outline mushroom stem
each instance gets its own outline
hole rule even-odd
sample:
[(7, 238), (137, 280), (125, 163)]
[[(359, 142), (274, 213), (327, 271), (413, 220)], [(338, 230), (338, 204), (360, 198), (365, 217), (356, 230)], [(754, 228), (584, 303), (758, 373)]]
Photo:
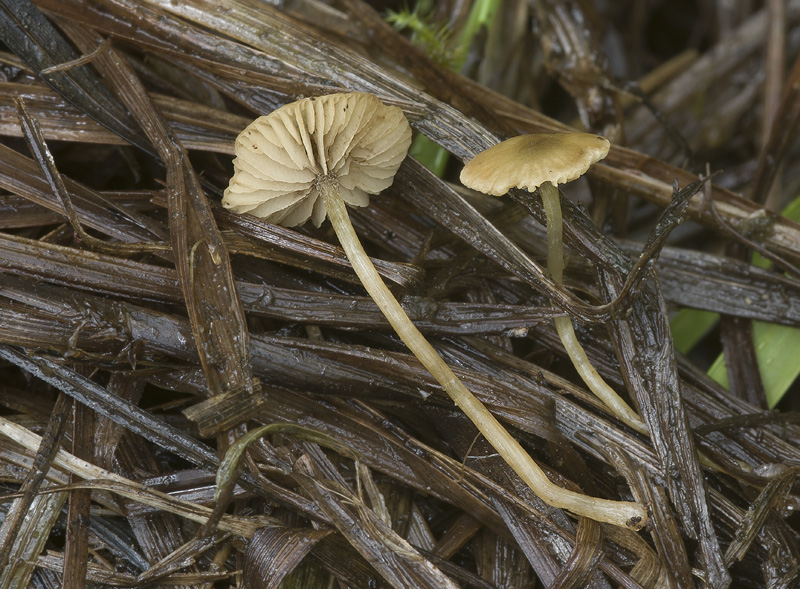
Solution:
[[(648, 430), (638, 415), (602, 378), (590, 362), (586, 353), (577, 339), (570, 317), (562, 316), (554, 320), (559, 337), (571, 361), (584, 382), (595, 395), (618, 417), (626, 424), (640, 433), (647, 434)], [(551, 182), (544, 182), (539, 188), (545, 213), (548, 249), (548, 269), (556, 283), (563, 283), (563, 261), (562, 218), (559, 191)]]
[(566, 509), (578, 515), (619, 526), (641, 529), (647, 521), (647, 512), (640, 503), (595, 498), (565, 489), (551, 482), (541, 468), (486, 408), (464, 385), (415, 326), (378, 274), (362, 246), (351, 223), (337, 183), (327, 178), (321, 178), (317, 185), (331, 223), (346, 254), (363, 285), (401, 339), (441, 385), (455, 403), (467, 416), (506, 462), (544, 502), (554, 507)]

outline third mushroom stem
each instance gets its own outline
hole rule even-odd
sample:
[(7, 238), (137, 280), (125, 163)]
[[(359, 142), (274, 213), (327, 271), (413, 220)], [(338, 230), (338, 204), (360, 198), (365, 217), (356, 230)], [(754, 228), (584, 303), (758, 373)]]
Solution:
[[(464, 385), (415, 326), (378, 274), (362, 246), (351, 224), (345, 204), (340, 196), (338, 183), (322, 177), (316, 184), (333, 227), (344, 250), (362, 284), (379, 307), (401, 339), (441, 385), (456, 404), (471, 420), (488, 441), (512, 468), (531, 488), (546, 503), (598, 521), (639, 529), (648, 520), (644, 506), (634, 502), (617, 501), (595, 498), (565, 489), (552, 483), (532, 458), (471, 392)], [(560, 242), (560, 213), (558, 223), (548, 223), (548, 227), (558, 225)]]

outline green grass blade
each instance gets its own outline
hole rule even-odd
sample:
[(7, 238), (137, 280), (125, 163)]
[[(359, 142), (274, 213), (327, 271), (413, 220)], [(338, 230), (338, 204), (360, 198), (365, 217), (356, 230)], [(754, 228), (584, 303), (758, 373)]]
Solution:
[[(800, 329), (768, 323), (753, 321), (753, 337), (757, 359), (765, 389), (767, 401), (770, 408), (774, 407), (781, 399), (800, 373)], [(722, 353), (715, 361), (708, 372), (709, 376), (724, 387), (729, 388), (727, 369)], [(783, 210), (783, 216), (794, 221), (800, 221), (800, 198), (797, 198)], [(770, 267), (770, 262), (756, 253), (753, 257), (752, 264), (764, 268)]]
[(671, 328), (673, 336), (675, 348), (681, 353), (686, 354), (690, 352), (694, 347), (714, 326), (719, 318), (719, 314), (714, 312), (695, 309), (685, 308), (676, 313), (671, 320)]
[[(411, 40), (427, 53), (429, 57), (441, 65), (455, 71), (462, 69), (474, 38), (483, 27), (489, 27), (495, 18), (501, 0), (475, 0), (471, 8), (466, 22), (454, 43), (450, 43), (451, 38), (448, 29), (438, 28), (431, 23), (427, 15), (432, 11), (432, 3), (425, 0), (420, 0), (412, 11), (405, 9), (398, 12), (390, 11), (385, 19), (399, 30), (408, 29), (412, 31)], [(412, 156), (439, 177), (443, 176), (449, 157), (448, 152), (425, 136), (420, 135), (415, 138), (410, 151)]]

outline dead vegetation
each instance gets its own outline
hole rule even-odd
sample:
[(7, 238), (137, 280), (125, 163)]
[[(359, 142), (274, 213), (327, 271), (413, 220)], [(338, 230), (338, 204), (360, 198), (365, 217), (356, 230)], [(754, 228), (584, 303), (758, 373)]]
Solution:
[[(798, 192), (796, 136), (800, 2), (679, 2), (508, 1), (460, 59), (469, 78), (451, 72), (382, 20), (387, 6), (352, 0), (292, 0), (279, 5), (253, 0), (1, 0), (0, 7), (0, 371), (1, 587), (167, 586), (242, 587), (793, 587), (798, 583), (800, 550), (796, 517), (800, 435), (791, 394), (770, 413), (750, 321), (800, 327), (800, 226), (777, 214)], [(466, 385), (518, 439), (558, 485), (598, 497), (646, 503), (652, 522), (642, 533), (607, 525), (548, 507), (528, 490), (399, 341), (362, 289), (328, 225), (290, 230), (222, 209), (219, 199), (230, 175), (234, 137), (254, 118), (298, 98), (342, 91), (366, 91), (403, 110), (417, 132), (452, 154), (441, 179), (409, 157), (389, 189), (350, 215), (376, 266), (414, 321)], [(612, 150), (561, 203), (567, 252), (563, 286), (545, 271), (544, 213), (537, 198), (520, 190), (504, 201), (468, 192), (456, 181), (462, 163), (506, 136), (574, 127), (607, 136)], [(649, 434), (630, 430), (585, 390), (567, 359), (551, 320), (567, 312), (600, 375), (636, 408)], [(669, 317), (682, 308), (719, 312), (720, 324), (686, 355), (676, 352)], [(468, 8), (461, 2), (436, 3), (432, 22), (463, 27)], [(730, 393), (706, 375), (710, 361), (720, 350), (726, 355)], [(751, 250), (771, 261), (770, 269), (751, 264)], [(457, 33), (431, 35), (443, 44)]]

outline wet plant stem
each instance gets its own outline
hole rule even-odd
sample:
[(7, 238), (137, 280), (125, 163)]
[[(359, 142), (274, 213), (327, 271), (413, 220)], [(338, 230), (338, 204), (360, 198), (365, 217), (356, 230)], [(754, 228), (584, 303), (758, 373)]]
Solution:
[[(648, 435), (648, 430), (638, 415), (604, 380), (590, 362), (585, 351), (577, 339), (571, 320), (567, 315), (553, 319), (560, 339), (575, 368), (588, 388), (623, 422), (638, 432)], [(559, 192), (557, 187), (550, 182), (545, 182), (539, 188), (546, 219), (548, 255), (547, 260), (548, 269), (554, 281), (560, 284), (563, 282), (563, 227)]]
[[(137, 482), (118, 475), (79, 458), (61, 448), (56, 453), (52, 461), (53, 467), (84, 479), (99, 489), (104, 489), (131, 500), (157, 509), (161, 509), (199, 523), (204, 524), (212, 513), (210, 508), (145, 486)], [(12, 421), (0, 416), (0, 437), (6, 438), (20, 445), (35, 455), (41, 447), (42, 438), (33, 432)], [(226, 514), (218, 521), (219, 530), (228, 531), (246, 538), (252, 538), (258, 528), (264, 525)]]
[(322, 179), (317, 185), (335, 232), (357, 275), (368, 293), (379, 307), (400, 338), (441, 385), (459, 408), (468, 416), (478, 429), (506, 462), (545, 503), (599, 521), (639, 530), (646, 522), (647, 514), (643, 506), (634, 502), (599, 499), (565, 489), (551, 482), (543, 471), (522, 447), (488, 410), (464, 385), (415, 326), (378, 274), (362, 246), (351, 223), (337, 183), (333, 180)]

